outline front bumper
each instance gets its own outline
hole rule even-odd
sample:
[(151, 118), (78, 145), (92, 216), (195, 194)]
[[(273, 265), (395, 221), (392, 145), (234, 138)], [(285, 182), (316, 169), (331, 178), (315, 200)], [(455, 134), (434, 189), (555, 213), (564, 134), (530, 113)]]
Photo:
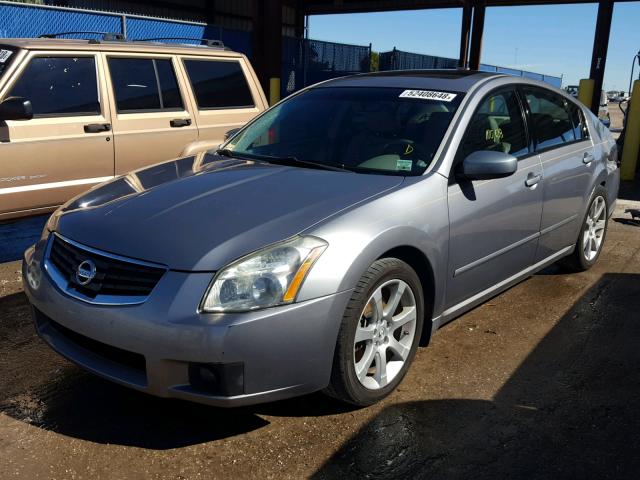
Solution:
[[(270, 401), (317, 391), (328, 386), (337, 334), (351, 291), (347, 291), (295, 304), (252, 312), (232, 314), (198, 314), (197, 307), (211, 279), (211, 273), (166, 272), (144, 304), (129, 306), (103, 306), (91, 304), (70, 297), (58, 290), (42, 267), (46, 242), (42, 241), (25, 252), (22, 269), (25, 291), (31, 303), (37, 332), (53, 349), (73, 362), (103, 377), (123, 385), (159, 396), (179, 398), (217, 406), (236, 406)], [(189, 375), (195, 365), (210, 365), (232, 373), (236, 384), (230, 396), (204, 391)]]

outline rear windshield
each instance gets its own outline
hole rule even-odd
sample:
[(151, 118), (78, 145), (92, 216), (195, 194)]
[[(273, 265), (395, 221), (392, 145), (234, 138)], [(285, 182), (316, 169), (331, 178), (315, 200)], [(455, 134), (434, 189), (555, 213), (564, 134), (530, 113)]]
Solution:
[(463, 95), (459, 93), (411, 89), (363, 87), (319, 87), (293, 96), (268, 111), (238, 134), (225, 146), (237, 155), (247, 154), (256, 157), (294, 157), (302, 161), (318, 163), (364, 173), (392, 174), (405, 176), (422, 174), (432, 161)]
[(4, 72), (9, 66), (15, 57), (16, 53), (15, 49), (6, 46), (0, 45), (0, 78)]

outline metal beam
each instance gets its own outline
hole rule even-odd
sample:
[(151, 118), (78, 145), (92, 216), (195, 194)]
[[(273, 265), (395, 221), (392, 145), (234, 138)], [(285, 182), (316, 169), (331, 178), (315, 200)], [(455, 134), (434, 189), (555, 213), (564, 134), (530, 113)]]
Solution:
[[(452, 8), (458, 8), (462, 6), (463, 0), (344, 0), (340, 1), (332, 0), (305, 0), (304, 5), (304, 11), (306, 15), (375, 12), (406, 10)], [(501, 6), (557, 5), (562, 4), (575, 4), (594, 3), (594, 0), (487, 0), (486, 7)], [(636, 0), (615, 0), (619, 2), (638, 1)]]
[(463, 7), (461, 27), (460, 47), (458, 67), (463, 68), (467, 68), (468, 64), (470, 35), (471, 29), (472, 11), (472, 7), (468, 2)]
[(590, 72), (590, 78), (594, 80), (594, 89), (591, 104), (591, 109), (594, 114), (598, 114), (602, 89), (609, 41), (614, 2), (611, 0), (600, 0), (598, 10), (593, 49)]
[(485, 0), (480, 0), (475, 3), (474, 7), (472, 24), (471, 43), (469, 59), (469, 68), (472, 70), (479, 70), (480, 66), (483, 35), (486, 4)]

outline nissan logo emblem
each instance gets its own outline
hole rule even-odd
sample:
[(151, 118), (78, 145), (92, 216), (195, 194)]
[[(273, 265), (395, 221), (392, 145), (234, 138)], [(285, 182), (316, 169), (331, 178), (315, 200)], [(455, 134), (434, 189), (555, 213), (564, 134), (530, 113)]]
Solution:
[(88, 284), (93, 280), (96, 275), (96, 266), (93, 261), (88, 259), (84, 261), (79, 264), (76, 270), (75, 276), (76, 280), (79, 285), (84, 286)]

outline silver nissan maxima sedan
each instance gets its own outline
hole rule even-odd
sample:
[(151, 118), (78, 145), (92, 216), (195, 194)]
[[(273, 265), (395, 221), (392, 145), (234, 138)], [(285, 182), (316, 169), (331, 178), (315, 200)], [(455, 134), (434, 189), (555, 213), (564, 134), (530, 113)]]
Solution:
[(107, 379), (151, 394), (225, 406), (264, 402), (321, 390), (354, 405), (369, 405), (388, 395), (405, 376), (419, 345), (426, 345), (436, 328), (557, 260), (573, 271), (589, 269), (599, 257), (620, 184), (615, 141), (589, 110), (562, 92), (532, 80), (470, 71), (407, 71), (362, 75), (332, 80), (301, 91), (273, 107), (231, 136), (217, 151), (164, 163), (114, 178), (64, 205), (51, 217), (39, 242), (24, 253), (23, 276), (38, 333), (59, 354)]

